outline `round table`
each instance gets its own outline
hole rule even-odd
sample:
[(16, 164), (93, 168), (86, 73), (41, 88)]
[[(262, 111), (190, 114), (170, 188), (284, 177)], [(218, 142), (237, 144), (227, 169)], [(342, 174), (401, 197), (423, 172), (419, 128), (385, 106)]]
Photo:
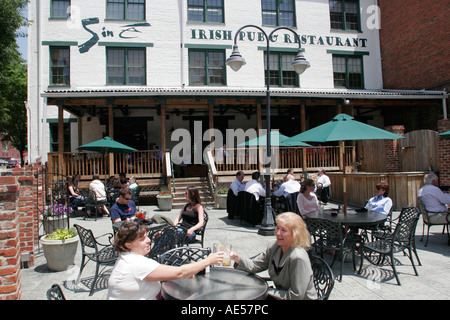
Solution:
[(374, 212), (348, 213), (345, 215), (341, 212), (338, 213), (336, 217), (331, 215), (332, 210), (324, 210), (323, 213), (317, 212), (309, 213), (305, 216), (308, 218), (318, 218), (325, 219), (336, 222), (340, 222), (342, 225), (352, 227), (359, 227), (361, 228), (375, 226), (383, 223), (387, 219), (387, 215), (378, 212)]
[(225, 267), (210, 267), (209, 273), (195, 275), (193, 279), (188, 278), (179, 280), (173, 280), (162, 283), (162, 294), (165, 300), (258, 300), (265, 299), (267, 295), (268, 286), (265, 280), (256, 275), (253, 275), (246, 272)]

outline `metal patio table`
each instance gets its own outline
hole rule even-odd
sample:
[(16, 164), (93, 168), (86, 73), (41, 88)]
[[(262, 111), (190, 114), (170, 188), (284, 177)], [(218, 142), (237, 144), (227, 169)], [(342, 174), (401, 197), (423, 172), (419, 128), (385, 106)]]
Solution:
[(211, 267), (208, 273), (195, 275), (193, 279), (188, 278), (179, 280), (172, 280), (162, 283), (162, 296), (167, 300), (263, 300), (267, 297), (268, 286), (265, 280), (258, 276), (236, 269), (225, 267)]
[(324, 210), (323, 213), (317, 212), (308, 213), (306, 216), (308, 218), (317, 218), (326, 219), (335, 222), (340, 222), (343, 226), (352, 227), (364, 228), (371, 227), (384, 223), (387, 219), (387, 215), (377, 212), (360, 212), (353, 214), (348, 213), (345, 215), (340, 211), (336, 216), (332, 216), (331, 212), (334, 210)]

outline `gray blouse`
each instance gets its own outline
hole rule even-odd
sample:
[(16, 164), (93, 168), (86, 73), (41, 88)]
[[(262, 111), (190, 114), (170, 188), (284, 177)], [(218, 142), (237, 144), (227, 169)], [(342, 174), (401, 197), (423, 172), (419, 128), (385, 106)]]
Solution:
[(241, 258), (240, 263), (233, 266), (238, 269), (246, 271), (250, 273), (258, 273), (267, 270), (271, 279), (274, 283), (276, 288), (269, 288), (269, 294), (278, 299), (291, 300), (310, 300), (317, 299), (317, 295), (313, 282), (313, 273), (307, 252), (302, 247), (290, 248), (281, 258), (281, 248), (275, 243), (272, 245), (268, 246), (266, 250), (253, 259), (245, 258)]

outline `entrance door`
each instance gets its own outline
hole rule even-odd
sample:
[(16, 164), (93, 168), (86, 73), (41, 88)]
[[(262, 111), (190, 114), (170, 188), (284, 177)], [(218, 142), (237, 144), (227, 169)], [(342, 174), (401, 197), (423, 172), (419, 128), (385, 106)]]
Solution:
[(114, 121), (114, 140), (115, 140), (138, 150), (147, 150), (148, 146), (147, 137), (147, 118), (141, 117), (131, 117), (129, 118), (121, 118)]

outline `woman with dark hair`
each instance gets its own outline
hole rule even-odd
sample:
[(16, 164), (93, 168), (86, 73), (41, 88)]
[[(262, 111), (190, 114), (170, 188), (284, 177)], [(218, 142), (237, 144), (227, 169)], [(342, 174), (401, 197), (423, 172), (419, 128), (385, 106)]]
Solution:
[(79, 189), (78, 188), (78, 183), (81, 177), (80, 174), (76, 174), (69, 180), (68, 184), (69, 200), (70, 198), (71, 207), (74, 211), (79, 209), (78, 208), (79, 203), (85, 200), (83, 196), (81, 194)]
[(220, 263), (223, 259), (223, 252), (210, 254), (207, 258), (202, 260), (177, 267), (160, 264), (154, 260), (146, 257), (151, 247), (150, 239), (148, 237), (148, 226), (135, 221), (126, 221), (120, 227), (115, 237), (114, 244), (114, 248), (120, 254), (115, 264), (108, 282), (108, 300), (153, 300), (158, 298), (161, 288), (160, 281), (164, 281), (187, 278), (194, 275), (208, 266)]
[(199, 229), (203, 226), (204, 222), (204, 208), (201, 202), (198, 190), (195, 186), (190, 186), (186, 188), (185, 197), (188, 203), (182, 209), (177, 217), (174, 221), (174, 225), (179, 225), (187, 229), (187, 237), (186, 242), (188, 243), (194, 241), (196, 236), (195, 231)]
[(317, 211), (320, 209), (317, 197), (314, 192), (315, 186), (313, 179), (306, 179), (301, 183), (301, 188), (299, 194), (297, 198), (297, 205), (300, 213), (304, 218), (308, 213)]
[(370, 211), (383, 213), (387, 216), (392, 208), (393, 204), (392, 200), (388, 197), (389, 193), (389, 185), (385, 182), (381, 182), (376, 185), (376, 192), (375, 196), (368, 200), (364, 208)]

